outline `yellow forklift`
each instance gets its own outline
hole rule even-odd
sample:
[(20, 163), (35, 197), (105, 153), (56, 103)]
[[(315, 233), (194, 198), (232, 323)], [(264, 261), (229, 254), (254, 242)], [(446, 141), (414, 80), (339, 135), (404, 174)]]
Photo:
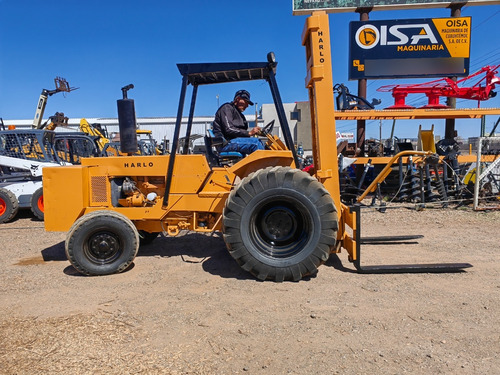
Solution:
[[(134, 102), (125, 95), (118, 102), (121, 148), (128, 156), (84, 159), (81, 165), (56, 168), (44, 168), (45, 228), (49, 231), (68, 231), (65, 246), (67, 257), (76, 270), (85, 275), (102, 275), (125, 271), (135, 258), (141, 242), (153, 241), (160, 233), (174, 237), (183, 230), (205, 233), (221, 231), (229, 253), (242, 268), (261, 280), (298, 280), (315, 273), (331, 254), (346, 250), (349, 259), (359, 272), (428, 271), (455, 271), (471, 266), (467, 264), (441, 264), (398, 267), (390, 266), (361, 267), (359, 207), (348, 207), (341, 203), (339, 181), (328, 19), (325, 12), (318, 12), (307, 19), (303, 39), (307, 54), (307, 76), (306, 80), (312, 112), (312, 133), (315, 176), (295, 168), (299, 163), (276, 81), (277, 62), (272, 52), (264, 62), (178, 64), (182, 82), (176, 122), (170, 155), (137, 156)], [(185, 139), (190, 137), (198, 88), (204, 85), (264, 79), (269, 85), (285, 142), (272, 134), (272, 123), (262, 129), (267, 141), (266, 148), (230, 163), (222, 162), (223, 155), (217, 155), (217, 146), (223, 141), (208, 134), (205, 138), (207, 154), (189, 154), (187, 147), (179, 148), (182, 117), (188, 85), (193, 87)]]

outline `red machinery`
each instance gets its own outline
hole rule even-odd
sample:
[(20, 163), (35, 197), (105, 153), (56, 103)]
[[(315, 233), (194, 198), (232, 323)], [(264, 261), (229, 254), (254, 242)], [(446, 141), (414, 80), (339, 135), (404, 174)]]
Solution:
[[(500, 83), (500, 78), (496, 76), (497, 70), (500, 66), (500, 64), (495, 66), (485, 66), (475, 73), (464, 78), (456, 81), (450, 78), (444, 78), (424, 83), (409, 85), (388, 85), (380, 87), (377, 91), (386, 92), (392, 92), (392, 95), (395, 99), (395, 104), (385, 109), (409, 109), (416, 108), (406, 104), (405, 99), (408, 94), (422, 93), (428, 97), (428, 104), (422, 107), (435, 109), (444, 108), (449, 108), (445, 105), (439, 103), (440, 97), (450, 97), (475, 100), (479, 102), (483, 101), (495, 96), (496, 92), (492, 91), (496, 84)], [(459, 87), (459, 85), (472, 78), (481, 74), (485, 73), (484, 77), (470, 87)], [(485, 81), (484, 85), (480, 84)]]

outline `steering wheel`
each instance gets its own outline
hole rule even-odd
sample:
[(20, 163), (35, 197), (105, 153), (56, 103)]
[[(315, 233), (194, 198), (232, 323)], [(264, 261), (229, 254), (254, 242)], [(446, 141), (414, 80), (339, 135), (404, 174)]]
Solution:
[(273, 120), (270, 122), (261, 129), (261, 134), (265, 136), (266, 136), (272, 132), (275, 121), (276, 120)]

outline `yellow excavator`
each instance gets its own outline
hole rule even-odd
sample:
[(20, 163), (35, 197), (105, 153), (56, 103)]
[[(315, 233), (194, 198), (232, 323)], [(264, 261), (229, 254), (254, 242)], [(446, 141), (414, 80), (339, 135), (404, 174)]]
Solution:
[(109, 144), (109, 140), (103, 133), (102, 129), (101, 129), (94, 125), (92, 125), (84, 118), (83, 117), (80, 121), (79, 130), (84, 133), (90, 136), (95, 137), (96, 141), (100, 148), (102, 150), (106, 149), (107, 144)]
[[(96, 141), (103, 153), (109, 156), (119, 156), (124, 155), (120, 150), (120, 146), (119, 141), (114, 141), (110, 140), (106, 130), (95, 124), (90, 124), (84, 117), (80, 121), (79, 130), (91, 136), (95, 137)], [(152, 131), (144, 129), (136, 129), (139, 146), (136, 155), (161, 155), (163, 152), (158, 148), (156, 143), (152, 137)]]

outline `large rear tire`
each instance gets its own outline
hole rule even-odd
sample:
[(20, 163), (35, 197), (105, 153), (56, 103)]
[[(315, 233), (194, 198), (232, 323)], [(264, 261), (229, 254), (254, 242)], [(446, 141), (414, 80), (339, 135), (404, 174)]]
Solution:
[(136, 227), (125, 215), (112, 211), (95, 211), (79, 218), (73, 225), (68, 233), (65, 244), (67, 258), (78, 272), (87, 275), (105, 275), (122, 272), (131, 264), (137, 253), (139, 246), (139, 236)]
[(336, 241), (338, 221), (335, 205), (331, 197), (322, 184), (305, 172), (287, 167), (270, 167), (256, 172), (243, 179), (240, 185), (230, 194), (223, 212), (223, 229), (224, 239), (231, 255), (241, 267), (261, 280), (269, 279), (279, 282), (286, 280), (297, 281), (308, 275), (316, 273), (318, 267), (327, 260)]
[(19, 203), (14, 193), (4, 188), (0, 188), (0, 223), (4, 223), (9, 221), (13, 219), (17, 215), (19, 208)]
[(43, 221), (44, 219), (44, 208), (43, 193), (43, 189), (41, 186), (40, 188), (36, 190), (33, 194), (31, 198), (30, 204), (32, 213), (34, 214), (36, 218)]

